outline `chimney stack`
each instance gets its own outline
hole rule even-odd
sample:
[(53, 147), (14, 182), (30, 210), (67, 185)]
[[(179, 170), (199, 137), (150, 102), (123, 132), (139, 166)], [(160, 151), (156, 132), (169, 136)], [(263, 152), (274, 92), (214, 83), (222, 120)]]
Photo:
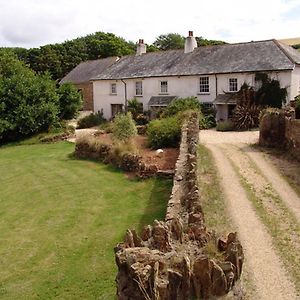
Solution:
[(184, 53), (188, 53), (193, 52), (194, 49), (197, 48), (197, 43), (196, 39), (193, 35), (193, 31), (189, 31), (188, 36), (185, 41)]
[(143, 39), (139, 39), (138, 44), (137, 42), (137, 47), (136, 56), (139, 56), (146, 53), (146, 44), (145, 46), (144, 41)]

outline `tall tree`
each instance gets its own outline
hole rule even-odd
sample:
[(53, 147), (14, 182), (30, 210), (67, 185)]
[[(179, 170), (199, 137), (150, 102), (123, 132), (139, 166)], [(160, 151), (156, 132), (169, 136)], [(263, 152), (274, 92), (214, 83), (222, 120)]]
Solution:
[(153, 44), (155, 46), (160, 50), (163, 50), (180, 49), (184, 48), (185, 39), (184, 36), (181, 35), (176, 33), (169, 33), (167, 34), (163, 34), (157, 37)]

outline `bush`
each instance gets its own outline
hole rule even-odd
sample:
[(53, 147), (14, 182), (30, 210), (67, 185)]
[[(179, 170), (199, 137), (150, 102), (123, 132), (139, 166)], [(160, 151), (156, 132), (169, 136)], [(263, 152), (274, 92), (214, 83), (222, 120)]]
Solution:
[(95, 159), (105, 163), (109, 163), (116, 166), (125, 171), (139, 171), (141, 164), (141, 158), (138, 154), (136, 146), (132, 143), (116, 143), (112, 146), (104, 143), (98, 138), (93, 136), (85, 135), (78, 138), (76, 142), (75, 153), (75, 157), (82, 158)]
[(199, 128), (202, 129), (207, 129), (215, 127), (216, 125), (215, 115), (211, 114), (209, 115), (200, 117), (199, 120)]
[(259, 117), (261, 109), (261, 107), (254, 104), (249, 104), (244, 106), (242, 105), (237, 105), (235, 109), (234, 108), (233, 116), (232, 120), (236, 128), (240, 130), (248, 130), (252, 128), (255, 128), (259, 126)]
[(113, 122), (112, 134), (114, 138), (120, 141), (126, 141), (137, 134), (137, 130), (134, 121), (130, 112), (126, 113), (128, 114), (118, 114), (115, 118)]
[(201, 105), (197, 98), (195, 97), (189, 97), (187, 98), (179, 98), (172, 101), (163, 111), (161, 115), (161, 117), (168, 117), (173, 116), (181, 112), (188, 110), (194, 110), (201, 111)]
[(219, 131), (231, 131), (235, 130), (235, 128), (234, 123), (230, 120), (226, 120), (224, 121), (220, 121), (217, 123), (216, 130)]
[(296, 100), (295, 103), (295, 117), (296, 119), (300, 119), (300, 95), (299, 95), (294, 99)]
[(83, 103), (81, 95), (75, 88), (72, 84), (68, 83), (65, 83), (60, 86), (58, 90), (59, 100), (60, 111), (59, 115), (60, 119), (67, 120), (69, 120), (77, 116), (79, 109), (81, 109)]
[(177, 147), (179, 144), (181, 136), (181, 123), (177, 117), (169, 117), (158, 120), (154, 120), (149, 123), (147, 131), (148, 140), (150, 147), (157, 149), (157, 148), (170, 147)]
[(106, 122), (106, 121), (103, 116), (103, 112), (98, 111), (97, 113), (93, 113), (87, 116), (80, 119), (79, 120), (77, 126), (78, 129), (94, 127), (95, 126), (97, 126)]
[(0, 143), (3, 142), (14, 140), (33, 135), (46, 130), (52, 125), (58, 122), (59, 104), (58, 102), (59, 98), (57, 94), (56, 85), (54, 81), (50, 79), (50, 75), (37, 75), (22, 63), (15, 57), (8, 52), (4, 51), (0, 53)]

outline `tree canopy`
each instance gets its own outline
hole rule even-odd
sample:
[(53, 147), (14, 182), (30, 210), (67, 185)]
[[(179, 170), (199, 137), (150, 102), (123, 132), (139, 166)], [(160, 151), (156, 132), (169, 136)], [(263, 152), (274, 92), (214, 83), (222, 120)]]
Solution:
[[(179, 34), (175, 33), (170, 33), (166, 34), (163, 34), (157, 37), (153, 44), (155, 46), (160, 50), (164, 50), (163, 51), (167, 50), (178, 49), (183, 49), (184, 47), (185, 41), (185, 37)], [(227, 44), (223, 41), (217, 40), (209, 40), (204, 38), (200, 36), (201, 37), (195, 37), (199, 48), (201, 46), (214, 45), (218, 45)]]
[[(10, 48), (17, 56), (21, 60), (33, 70), (38, 73), (43, 73), (48, 72), (54, 80), (59, 80), (63, 77), (82, 61), (91, 60), (113, 56), (122, 56), (135, 53), (136, 46), (133, 42), (129, 42), (122, 38), (117, 36), (112, 33), (97, 32), (93, 34), (60, 43), (46, 45), (39, 48), (23, 49), (25, 48)], [(147, 52), (152, 52), (161, 50), (182, 49), (184, 48), (185, 37), (177, 33), (161, 34), (153, 44), (147, 45)], [(198, 46), (224, 44), (222, 41), (208, 40), (201, 37), (196, 37)]]
[(0, 142), (13, 140), (47, 130), (49, 127), (58, 123), (61, 117), (71, 117), (78, 111), (78, 105), (75, 110), (73, 102), (80, 103), (80, 94), (75, 91), (73, 87), (61, 88), (59, 93), (55, 82), (50, 77), (48, 73), (38, 75), (28, 67), (9, 51), (0, 51)]
[(121, 56), (134, 53), (135, 49), (134, 43), (125, 41), (124, 39), (111, 33), (97, 32), (96, 33), (64, 42), (60, 44), (51, 44), (43, 46), (39, 48), (23, 49), (25, 48), (10, 48), (18, 57), (21, 60), (37, 73), (49, 72), (53, 79), (57, 80), (63, 77), (82, 61), (91, 60), (108, 57), (109, 56)]
[(162, 51), (173, 49), (180, 49), (184, 48), (185, 39), (184, 36), (181, 35), (176, 33), (170, 33), (168, 34), (163, 34), (157, 37), (153, 44), (155, 46), (160, 50), (164, 50)]

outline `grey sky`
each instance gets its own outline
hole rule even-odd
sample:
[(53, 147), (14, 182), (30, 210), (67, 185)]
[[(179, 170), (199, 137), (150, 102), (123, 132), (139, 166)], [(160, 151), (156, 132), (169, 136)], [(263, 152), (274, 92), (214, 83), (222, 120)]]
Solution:
[(35, 47), (50, 43), (59, 42), (99, 31), (110, 32), (135, 42), (140, 38), (144, 38), (146, 43), (152, 43), (159, 34), (174, 32), (187, 35), (188, 30), (193, 30), (195, 35), (211, 39), (218, 39), (233, 42), (278, 38), (300, 37), (300, 0), (253, 0), (249, 1), (239, 0), (188, 0), (184, 1), (170, 0), (149, 0), (145, 1), (139, 0), (116, 0), (112, 1), (92, 0), (0, 0), (0, 46)]

